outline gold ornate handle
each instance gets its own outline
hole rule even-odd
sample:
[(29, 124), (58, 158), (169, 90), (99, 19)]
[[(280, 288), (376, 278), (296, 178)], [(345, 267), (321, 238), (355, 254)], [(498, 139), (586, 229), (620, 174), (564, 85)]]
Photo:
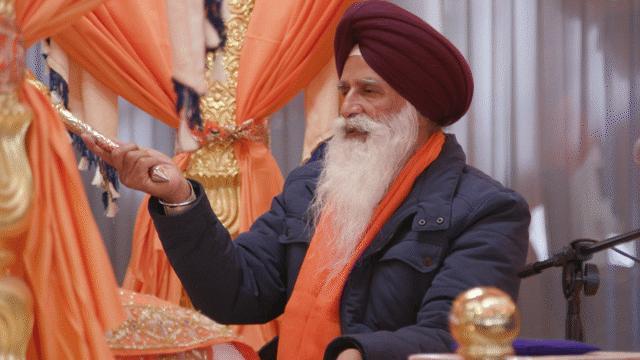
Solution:
[[(88, 133), (96, 139), (105, 150), (110, 151), (120, 146), (114, 142), (109, 138), (101, 134), (92, 128), (92, 127), (78, 119), (68, 110), (60, 102), (54, 101), (55, 105), (54, 106), (55, 108), (61, 116), (66, 128), (70, 131), (78, 135), (82, 135), (84, 133)], [(150, 168), (150, 176), (153, 182), (168, 182), (169, 178), (164, 171), (164, 168), (160, 165)]]

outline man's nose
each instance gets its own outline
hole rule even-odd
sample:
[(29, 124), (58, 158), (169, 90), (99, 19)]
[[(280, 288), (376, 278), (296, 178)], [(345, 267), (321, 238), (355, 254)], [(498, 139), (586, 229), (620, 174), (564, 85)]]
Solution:
[(353, 94), (350, 92), (343, 98), (343, 102), (340, 111), (340, 115), (345, 118), (349, 118), (351, 116), (355, 115), (362, 114), (364, 111), (363, 107)]

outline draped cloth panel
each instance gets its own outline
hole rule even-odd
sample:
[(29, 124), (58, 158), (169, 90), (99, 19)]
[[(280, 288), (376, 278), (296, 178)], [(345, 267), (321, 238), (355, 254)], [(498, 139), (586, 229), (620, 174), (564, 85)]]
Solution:
[(104, 0), (18, 0), (14, 4), (16, 17), (15, 21), (21, 28), (25, 46), (27, 48), (42, 39), (52, 35), (70, 25), (81, 17), (86, 13), (105, 1)]
[(113, 359), (104, 335), (105, 331), (123, 321), (125, 317), (117, 291), (118, 286), (98, 228), (93, 218), (66, 131), (47, 97), (31, 84), (25, 81), (20, 96), (22, 102), (28, 105), (33, 114), (33, 121), (27, 133), (26, 146), (34, 180), (34, 200), (29, 214), (24, 220), (23, 232), (6, 236), (2, 234), (3, 241), (19, 258), (11, 269), (12, 274), (25, 280), (33, 293), (35, 301), (35, 328), (28, 350), (28, 359)]
[(175, 128), (180, 124), (175, 109), (176, 97), (171, 79), (172, 69), (171, 47), (169, 41), (164, 0), (142, 0), (138, 1), (118, 0), (111, 0), (98, 7), (71, 26), (52, 37), (67, 54), (111, 90), (154, 117)]
[[(333, 39), (336, 27), (341, 15), (356, 0), (301, 1), (293, 0), (256, 1), (243, 46), (238, 76), (236, 121), (240, 124), (249, 119), (259, 121), (272, 114), (286, 104), (318, 75), (333, 56)], [(254, 142), (243, 141), (235, 143), (235, 151), (241, 171), (241, 208), (240, 231), (247, 231), (255, 218), (268, 209), (272, 198), (281, 191), (283, 180), (274, 158), (265, 146)]]
[[(92, 215), (75, 162), (75, 156), (70, 146), (66, 131), (47, 97), (25, 80), (20, 91), (20, 99), (33, 112), (33, 119), (26, 136), (26, 149), (34, 181), (32, 203), (29, 212), (15, 232), (0, 234), (3, 244), (16, 254), (17, 259), (11, 270), (12, 275), (22, 278), (29, 286), (34, 296), (35, 316), (34, 331), (27, 350), (28, 359), (113, 359), (103, 332), (126, 319), (117, 292), (117, 283), (99, 232)], [(16, 22), (22, 33), (26, 47), (70, 24), (104, 0), (35, 0), (15, 2)]]
[[(179, 304), (182, 296), (182, 284), (169, 263), (147, 209), (150, 196), (146, 195), (142, 202), (138, 212), (134, 228), (132, 253), (130, 263), (123, 284), (124, 288), (145, 294), (153, 294), (161, 299), (169, 301), (175, 304)], [(180, 153), (172, 159), (183, 172), (186, 168), (189, 160), (189, 153)]]

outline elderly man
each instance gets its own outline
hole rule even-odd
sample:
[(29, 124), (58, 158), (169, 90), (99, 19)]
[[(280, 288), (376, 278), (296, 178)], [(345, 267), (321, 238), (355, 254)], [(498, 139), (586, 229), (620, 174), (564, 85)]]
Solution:
[[(453, 135), (445, 135), (441, 128), (458, 120), (468, 109), (474, 89), (470, 69), (459, 51), (444, 37), (419, 18), (388, 2), (369, 0), (349, 7), (338, 26), (335, 39), (335, 55), (343, 100), (332, 138), (314, 152), (311, 159), (288, 176), (282, 193), (273, 200), (271, 209), (256, 221), (249, 232), (241, 234), (234, 242), (213, 212), (199, 183), (186, 180), (168, 158), (128, 143), (108, 154), (85, 135), (89, 146), (117, 168), (125, 185), (151, 193), (149, 209), (170, 261), (197, 309), (220, 323), (263, 323), (282, 315), (281, 330), (277, 345), (266, 345), (283, 359), (401, 359), (412, 353), (450, 351), (454, 345), (448, 330), (448, 312), (455, 296), (473, 286), (496, 286), (516, 298), (520, 284), (516, 272), (524, 264), (528, 243), (529, 210), (524, 198), (465, 163), (465, 154)], [(166, 166), (172, 180), (166, 184), (149, 181), (149, 168), (158, 165)]]

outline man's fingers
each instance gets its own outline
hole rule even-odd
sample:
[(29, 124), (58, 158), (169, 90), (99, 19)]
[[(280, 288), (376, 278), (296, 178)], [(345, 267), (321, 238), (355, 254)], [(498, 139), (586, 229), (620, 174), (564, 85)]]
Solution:
[(113, 166), (113, 161), (110, 150), (104, 148), (97, 143), (95, 138), (90, 134), (84, 132), (81, 136), (87, 147), (90, 150), (94, 153), (99, 157), (104, 160), (109, 164)]

